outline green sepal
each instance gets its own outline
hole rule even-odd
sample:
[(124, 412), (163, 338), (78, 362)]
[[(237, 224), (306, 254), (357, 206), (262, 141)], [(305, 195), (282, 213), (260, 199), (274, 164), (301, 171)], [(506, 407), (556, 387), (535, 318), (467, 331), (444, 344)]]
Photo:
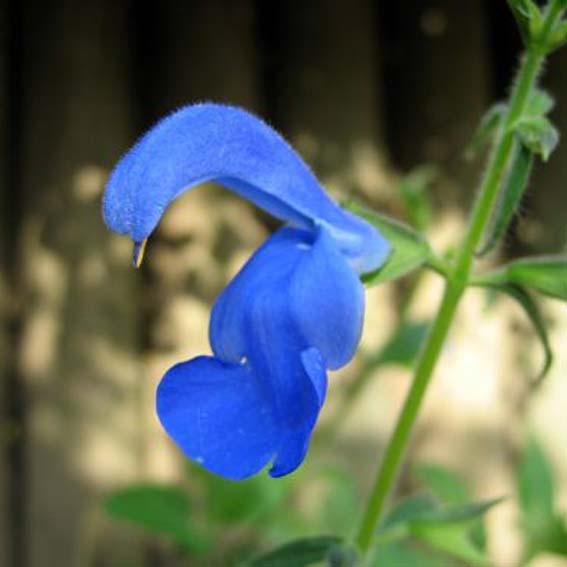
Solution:
[(509, 107), (504, 102), (498, 102), (490, 107), (483, 116), (472, 139), (465, 150), (465, 158), (472, 159), (482, 152), (494, 139), (497, 132), (503, 121)]
[(547, 161), (559, 142), (559, 133), (550, 121), (544, 116), (531, 116), (527, 115), (522, 117), (513, 127), (519, 139), (523, 145), (535, 154), (539, 155), (544, 162)]
[(518, 144), (514, 150), (514, 157), (504, 187), (499, 196), (500, 201), (492, 216), (487, 232), (484, 243), (476, 253), (477, 257), (481, 257), (492, 251), (504, 235), (515, 213), (527, 186), (533, 165), (533, 153), (522, 144)]
[(433, 253), (425, 238), (411, 227), (392, 218), (375, 212), (355, 202), (347, 203), (347, 208), (352, 212), (360, 216), (375, 226), (390, 243), (393, 249), (384, 265), (377, 270), (363, 275), (361, 280), (369, 287), (388, 281), (397, 279), (411, 272), (433, 260)]
[(336, 547), (340, 546), (342, 543), (340, 538), (335, 536), (319, 536), (299, 539), (288, 543), (280, 547), (252, 558), (240, 564), (240, 567), (306, 567), (317, 564), (326, 560)]

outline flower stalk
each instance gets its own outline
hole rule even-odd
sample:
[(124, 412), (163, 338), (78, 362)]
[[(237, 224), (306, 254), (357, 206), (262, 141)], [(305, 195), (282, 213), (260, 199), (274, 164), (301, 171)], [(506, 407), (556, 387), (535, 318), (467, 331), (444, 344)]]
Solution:
[(565, 9), (565, 3), (560, 0), (552, 0), (545, 11), (539, 30), (531, 38), (521, 62), (510, 97), (508, 110), (491, 151), (487, 168), (481, 182), (479, 192), (472, 211), (465, 237), (454, 264), (446, 275), (445, 289), (438, 313), (431, 327), (416, 365), (414, 377), (393, 432), (383, 455), (356, 538), (356, 544), (363, 558), (368, 554), (388, 498), (392, 491), (413, 427), (461, 298), (469, 283), (476, 250), (486, 229), (497, 201), (503, 177), (512, 156), (515, 137), (514, 126), (524, 113), (531, 94), (536, 86), (545, 59), (550, 49), (549, 45), (554, 30)]

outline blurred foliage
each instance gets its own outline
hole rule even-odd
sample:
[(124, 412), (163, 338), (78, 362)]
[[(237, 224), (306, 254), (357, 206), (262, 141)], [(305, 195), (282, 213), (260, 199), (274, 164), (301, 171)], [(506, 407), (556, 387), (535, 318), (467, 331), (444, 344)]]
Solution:
[[(104, 501), (104, 509), (110, 518), (135, 525), (153, 538), (167, 541), (193, 565), (234, 565), (240, 567), (302, 567), (321, 565), (332, 567), (356, 567), (357, 555), (349, 540), (357, 519), (357, 493), (355, 479), (343, 469), (329, 466), (299, 473), (301, 482), (275, 481), (264, 474), (239, 483), (228, 481), (191, 465), (188, 469), (187, 487), (144, 484), (126, 487), (109, 494)], [(418, 462), (412, 468), (411, 476), (419, 492), (401, 498), (391, 509), (377, 532), (371, 567), (448, 567), (489, 565), (484, 516), (503, 500), (499, 498), (473, 502), (470, 489), (459, 475), (439, 464)], [(521, 515), (520, 526), (525, 544), (523, 566), (543, 552), (567, 557), (567, 518), (556, 509), (556, 485), (551, 466), (542, 448), (534, 438), (529, 438), (517, 472), (517, 499)], [(294, 506), (300, 485), (316, 491), (317, 497), (307, 513)], [(264, 553), (253, 553), (258, 546), (272, 548)], [(239, 538), (230, 538), (231, 532), (238, 533)]]

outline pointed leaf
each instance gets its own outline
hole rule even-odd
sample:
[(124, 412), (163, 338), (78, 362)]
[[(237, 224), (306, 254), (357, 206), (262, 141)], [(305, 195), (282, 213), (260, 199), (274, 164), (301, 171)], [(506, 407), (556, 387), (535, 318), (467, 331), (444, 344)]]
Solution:
[(376, 355), (369, 360), (368, 364), (374, 367), (385, 364), (396, 364), (407, 367), (411, 367), (413, 365), (430, 325), (430, 321), (421, 321), (419, 322), (405, 322), (399, 326), (389, 340)]
[(486, 238), (485, 242), (477, 253), (477, 256), (483, 256), (494, 249), (494, 248), (503, 237), (517, 209), (519, 203), (525, 191), (531, 173), (533, 161), (533, 153), (522, 144), (518, 144), (515, 150), (515, 155), (504, 187), (500, 194), (500, 201), (498, 206), (493, 214)]
[(559, 134), (557, 130), (548, 119), (542, 116), (526, 116), (519, 120), (514, 127), (517, 134), (521, 142), (530, 150), (535, 154), (540, 155), (543, 161), (547, 161), (549, 157), (559, 142)]
[(548, 256), (525, 258), (514, 261), (505, 266), (504, 271), (506, 277), (506, 281), (512, 283), (533, 289), (545, 295), (565, 301), (567, 301), (567, 255), (558, 255), (554, 256)]
[(341, 542), (340, 538), (333, 536), (320, 536), (309, 538), (299, 539), (264, 554), (255, 557), (248, 561), (243, 563), (241, 567), (305, 567), (317, 564), (325, 559), (334, 547), (338, 546)]
[(518, 474), (518, 490), (519, 500), (523, 515), (523, 523), (527, 530), (533, 532), (538, 530), (540, 526), (546, 523), (553, 517), (554, 507), (554, 480), (550, 464), (542, 448), (532, 437), (527, 444)]
[(192, 548), (201, 549), (205, 547), (203, 539), (189, 523), (189, 516), (190, 504), (186, 493), (177, 487), (148, 484), (129, 486), (110, 494), (104, 501), (103, 506), (108, 515), (115, 519), (128, 522), (145, 529), (154, 534), (170, 536), (175, 542)]
[(411, 546), (406, 543), (397, 542), (384, 545), (379, 545), (376, 549), (373, 560), (370, 564), (373, 567), (448, 567), (454, 563), (449, 563), (440, 558), (432, 556), (432, 554), (424, 550)]
[(206, 496), (207, 512), (210, 521), (220, 524), (231, 524), (254, 523), (262, 522), (268, 514), (276, 510), (286, 494), (287, 484), (281, 482), (275, 483), (266, 475), (260, 475), (238, 482), (229, 480), (208, 472), (204, 469), (191, 466), (191, 477), (196, 477), (201, 481)]
[(397, 279), (426, 264), (432, 255), (429, 245), (423, 236), (410, 227), (390, 217), (379, 214), (356, 203), (352, 203), (347, 207), (353, 212), (377, 227), (385, 238), (391, 245), (393, 249), (384, 265), (376, 271), (364, 274), (362, 279), (366, 286), (372, 286), (387, 281)]
[(500, 102), (491, 106), (482, 118), (478, 127), (474, 135), (465, 152), (466, 159), (472, 159), (485, 149), (494, 138), (496, 133), (502, 122), (508, 108), (505, 103)]
[(426, 487), (432, 491), (443, 502), (459, 504), (466, 502), (469, 498), (469, 491), (463, 480), (452, 471), (435, 464), (420, 463), (414, 467), (413, 472), (414, 476)]
[(425, 524), (467, 524), (483, 516), (495, 506), (503, 501), (502, 497), (484, 501), (469, 503), (449, 505), (426, 511), (415, 520), (414, 523)]
[(488, 566), (488, 559), (484, 553), (473, 544), (467, 532), (462, 526), (449, 524), (445, 525), (425, 524), (420, 524), (412, 527), (412, 535), (425, 543), (432, 548), (447, 553), (472, 565)]
[(544, 361), (542, 369), (534, 382), (539, 383), (546, 376), (553, 362), (553, 354), (550, 344), (545, 323), (537, 305), (529, 294), (520, 286), (510, 284), (508, 285), (496, 286), (502, 291), (514, 298), (523, 308), (526, 314), (531, 321), (544, 350)]
[(434, 166), (428, 165), (423, 165), (412, 170), (409, 174), (402, 178), (399, 187), (399, 191), (403, 199), (406, 211), (411, 224), (418, 229), (422, 231), (428, 227), (432, 214), (432, 208), (428, 193), (428, 189), (431, 184), (438, 175), (438, 171)]
[(439, 501), (429, 493), (419, 493), (415, 495), (404, 499), (394, 507), (394, 508), (385, 518), (379, 528), (379, 533), (383, 534), (395, 527), (401, 524), (409, 525), (413, 521), (422, 517), (428, 513), (439, 509), (440, 505)]

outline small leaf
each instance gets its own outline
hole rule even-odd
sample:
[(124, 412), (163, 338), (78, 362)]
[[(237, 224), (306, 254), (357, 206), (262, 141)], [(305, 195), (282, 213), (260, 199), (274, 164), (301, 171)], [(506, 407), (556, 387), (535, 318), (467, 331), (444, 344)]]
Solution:
[(440, 505), (438, 500), (429, 493), (419, 493), (415, 495), (404, 499), (399, 503), (395, 507), (385, 518), (382, 522), (379, 528), (379, 533), (383, 534), (390, 530), (394, 527), (404, 523), (408, 525), (413, 521), (422, 517), (427, 513), (438, 509)]
[(394, 219), (377, 213), (355, 203), (350, 203), (348, 208), (377, 227), (385, 238), (392, 244), (393, 250), (385, 264), (376, 271), (363, 275), (363, 282), (368, 286), (399, 278), (424, 265), (432, 255), (429, 245), (423, 236), (410, 227)]
[(373, 567), (448, 567), (453, 563), (449, 564), (440, 558), (434, 557), (429, 553), (422, 549), (418, 549), (405, 543), (396, 542), (385, 545), (380, 545), (376, 548), (371, 565)]
[(103, 504), (108, 515), (115, 519), (129, 522), (145, 529), (152, 533), (169, 536), (178, 543), (192, 548), (201, 549), (205, 547), (204, 541), (189, 522), (189, 503), (186, 493), (177, 487), (148, 484), (127, 487), (117, 491), (106, 497)]
[(485, 149), (494, 138), (497, 131), (500, 126), (508, 108), (505, 103), (500, 102), (491, 106), (482, 118), (478, 127), (474, 135), (465, 152), (466, 159), (472, 159)]
[(389, 340), (375, 356), (368, 360), (368, 364), (374, 367), (386, 364), (397, 364), (406, 367), (411, 367), (416, 359), (431, 322), (426, 321), (421, 321), (419, 322), (404, 322), (399, 326)]
[(531, 37), (538, 31), (541, 24), (542, 16), (538, 7), (533, 0), (508, 0), (509, 6), (517, 22), (525, 45), (529, 46)]
[(557, 255), (553, 256), (530, 257), (517, 260), (510, 263), (503, 268), (507, 283), (508, 282), (516, 284), (533, 289), (544, 295), (565, 301), (567, 301), (567, 255)]
[(475, 565), (488, 566), (488, 559), (484, 553), (473, 544), (467, 532), (462, 526), (449, 524), (445, 525), (425, 524), (420, 524), (412, 527), (412, 535), (425, 543), (434, 549), (445, 552), (470, 564)]
[(523, 522), (527, 530), (531, 532), (538, 531), (540, 526), (552, 519), (554, 511), (554, 481), (551, 467), (540, 445), (533, 438), (528, 441), (518, 473), (518, 494), (523, 517)]
[(534, 153), (541, 156), (543, 161), (547, 161), (549, 157), (559, 142), (559, 134), (557, 130), (548, 119), (542, 116), (524, 116), (513, 126), (522, 144)]
[(547, 91), (538, 88), (532, 92), (528, 100), (525, 114), (531, 116), (545, 116), (553, 109), (555, 102), (552, 96)]
[(522, 144), (518, 144), (515, 150), (515, 154), (503, 189), (500, 194), (500, 201), (492, 217), (485, 242), (476, 254), (480, 257), (493, 250), (504, 235), (524, 193), (531, 173), (533, 161), (533, 153)]
[(432, 215), (432, 209), (430, 200), (428, 194), (428, 189), (431, 184), (438, 175), (438, 171), (434, 166), (428, 165), (424, 165), (414, 169), (407, 175), (402, 178), (399, 187), (399, 191), (403, 199), (407, 214), (411, 224), (419, 230), (423, 231), (427, 229)]
[(209, 519), (213, 522), (221, 524), (236, 524), (261, 522), (268, 514), (276, 509), (286, 494), (286, 484), (281, 482), (275, 483), (266, 475), (261, 475), (242, 481), (231, 481), (218, 476), (198, 467), (191, 467), (191, 476), (199, 479), (204, 486), (207, 505), (207, 512)]
[(483, 501), (470, 503), (456, 504), (441, 507), (431, 510), (425, 512), (413, 522), (421, 524), (425, 523), (430, 524), (466, 524), (482, 517), (492, 508), (503, 501), (503, 497)]
[(561, 21), (553, 32), (550, 41), (550, 49), (554, 50), (558, 48), (567, 43), (567, 21)]
[(542, 369), (534, 382), (539, 383), (547, 374), (553, 362), (553, 353), (549, 341), (546, 326), (536, 304), (530, 295), (521, 287), (516, 285), (515, 284), (497, 286), (499, 289), (512, 297), (523, 307), (524, 311), (532, 323), (544, 350), (544, 361)]
[(241, 567), (305, 567), (313, 565), (325, 560), (332, 549), (341, 544), (340, 538), (333, 536), (320, 536), (318, 537), (306, 538), (293, 541), (267, 553), (257, 556), (248, 561), (243, 563)]
[(426, 487), (432, 491), (441, 501), (451, 503), (465, 503), (469, 498), (469, 490), (463, 481), (454, 472), (435, 464), (430, 464), (420, 463), (414, 467), (413, 472), (414, 476)]

